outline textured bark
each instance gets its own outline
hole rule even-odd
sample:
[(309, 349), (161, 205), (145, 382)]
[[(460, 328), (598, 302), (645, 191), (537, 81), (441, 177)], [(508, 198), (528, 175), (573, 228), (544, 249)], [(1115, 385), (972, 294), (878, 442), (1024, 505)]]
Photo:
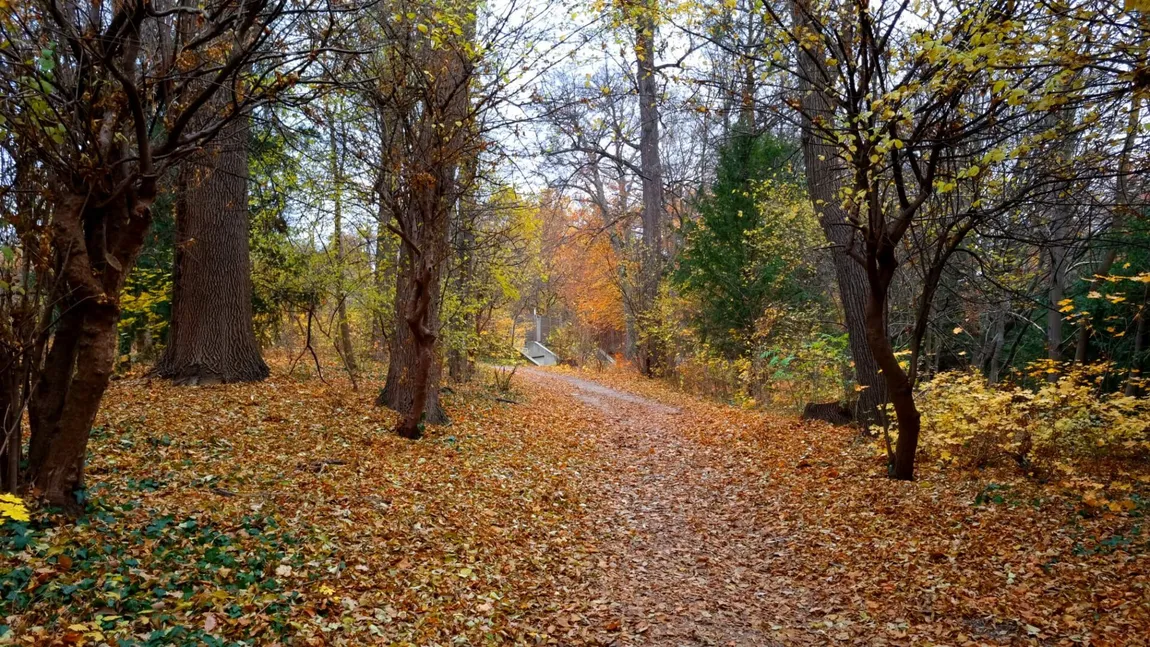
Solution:
[(119, 315), (118, 298), (128, 271), (133, 266), (151, 220), (150, 205), (154, 197), (154, 186), (146, 185), (141, 190), (110, 200), (97, 195), (65, 193), (52, 218), (56, 276), (60, 279), (48, 302), (55, 304), (60, 315), (29, 406), (30, 436), (27, 487), (42, 494), (46, 500), (73, 513), (80, 508), (75, 494), (83, 488), (83, 472), (89, 433), (113, 370), (116, 353), (116, 325)]
[(247, 121), (242, 118), (229, 122), (219, 137), (182, 167), (179, 180), (180, 190), (176, 205), (176, 249), (172, 311), (168, 344), (154, 371), (158, 376), (187, 385), (259, 381), (269, 376), (268, 368), (261, 356), (253, 328), (251, 271), (248, 240), (249, 224), (247, 189)]
[[(441, 376), (441, 365), (436, 359), (433, 339), (428, 353), (420, 346), (408, 320), (417, 314), (422, 294), (416, 281), (410, 253), (405, 249), (401, 251), (400, 267), (397, 273), (396, 326), (389, 345), (389, 363), (385, 385), (377, 399), (377, 404), (388, 407), (402, 414), (410, 414), (419, 388), (424, 388), (424, 421), (430, 424), (444, 424), (449, 420), (440, 403), (438, 387)], [(430, 270), (427, 308), (424, 314), (428, 330), (436, 330), (439, 326), (439, 271), (434, 265)]]
[(119, 309), (111, 304), (77, 305), (76, 322), (78, 334), (73, 345), (69, 340), (61, 340), (61, 347), (67, 347), (72, 364), (56, 363), (55, 370), (41, 375), (40, 388), (42, 393), (49, 391), (64, 394), (57, 400), (60, 405), (50, 418), (39, 420), (44, 425), (36, 427), (29, 454), (31, 487), (41, 491), (47, 500), (70, 510), (77, 505), (76, 492), (83, 488), (83, 471), (89, 434), (104, 392), (112, 375), (116, 353), (116, 324)]
[[(393, 64), (413, 67), (424, 80), (404, 89), (418, 97), (418, 109), (413, 110), (414, 104), (403, 105), (391, 136), (403, 142), (398, 148), (384, 143), (383, 150), (403, 150), (403, 163), (398, 165), (392, 211), (402, 243), (396, 294), (396, 327), (391, 346), (387, 381), (377, 401), (402, 413), (395, 432), (403, 437), (416, 438), (421, 434), (420, 421), (436, 424), (447, 420), (437, 398), (441, 369), (437, 350), (442, 266), (447, 256), (450, 215), (462, 194), (458, 173), (469, 152), (475, 152), (469, 87), (475, 69), (468, 44), (474, 35), (474, 12), (458, 42), (445, 42), (434, 48), (427, 48), (423, 38), (400, 41)], [(399, 38), (411, 39), (410, 31)], [(407, 94), (395, 94), (400, 100)]]
[[(838, 193), (845, 178), (845, 171), (840, 162), (836, 148), (828, 138), (834, 115), (831, 101), (826, 92), (825, 65), (816, 58), (820, 52), (802, 49), (799, 54), (800, 75), (799, 79), (801, 134), (808, 190), (821, 226), (830, 245), (832, 258), (856, 380), (862, 389), (857, 405), (856, 419), (864, 426), (882, 422), (881, 410), (888, 400), (885, 383), (879, 372), (879, 366), (868, 343), (867, 302), (867, 276), (862, 266), (850, 256), (861, 251), (861, 243), (845, 212), (841, 208)], [(799, 0), (795, 4), (795, 19), (805, 21), (807, 15)]]
[(433, 302), (437, 303), (434, 287), (437, 283), (437, 263), (433, 263), (431, 258), (420, 254), (420, 259), (413, 267), (411, 285), (414, 293), (410, 302), (406, 322), (412, 341), (413, 361), (408, 364), (413, 370), (412, 378), (409, 382), (411, 399), (396, 428), (396, 434), (409, 439), (420, 439), (423, 434), (422, 422), (444, 422), (430, 419), (437, 411), (441, 412), (436, 398), (433, 407), (429, 397), (432, 387), (431, 372), (438, 369), (435, 354), (435, 344), (437, 337), (430, 326), (429, 309)]

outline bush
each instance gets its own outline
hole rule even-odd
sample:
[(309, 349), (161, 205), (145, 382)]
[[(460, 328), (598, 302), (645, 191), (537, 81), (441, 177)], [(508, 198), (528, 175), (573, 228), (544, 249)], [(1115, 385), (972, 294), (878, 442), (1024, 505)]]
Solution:
[(1067, 366), (1056, 381), (1039, 382), (1033, 387), (1013, 385), (989, 385), (978, 372), (954, 372), (940, 374), (922, 388), (919, 398), (923, 419), (922, 449), (944, 462), (957, 462), (973, 467), (981, 467), (1010, 459), (1030, 470), (1048, 470), (1066, 466), (1069, 461), (1109, 457), (1136, 458), (1150, 453), (1150, 399), (1102, 392), (1100, 387), (1110, 366), (1099, 364)]
[(845, 335), (832, 335), (800, 328), (783, 334), (758, 337), (750, 357), (728, 359), (707, 344), (699, 344), (691, 352), (682, 354), (676, 367), (675, 380), (681, 389), (744, 407), (762, 407), (799, 413), (810, 402), (842, 400), (848, 387), (845, 377), (849, 369)]

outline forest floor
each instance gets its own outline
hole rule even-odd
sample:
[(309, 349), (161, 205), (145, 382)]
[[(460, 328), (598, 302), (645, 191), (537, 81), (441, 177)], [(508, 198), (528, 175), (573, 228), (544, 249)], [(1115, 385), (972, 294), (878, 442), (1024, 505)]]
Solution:
[(287, 644), (482, 645), (513, 644), (697, 646), (787, 645), (1150, 644), (1150, 547), (1144, 474), (1096, 476), (1098, 488), (1133, 488), (1134, 509), (1100, 507), (1074, 483), (1036, 483), (1010, 470), (957, 470), (924, 463), (916, 483), (888, 481), (875, 446), (846, 429), (703, 401), (626, 373), (521, 368), (509, 395), (478, 382), (443, 396), (453, 422), (412, 443), (389, 434), (395, 415), (372, 404), (379, 382), (291, 377), (277, 363), (271, 379), (260, 384), (186, 388), (140, 378), (117, 381), (109, 393), (91, 444), (89, 513), (75, 525), (38, 510), (31, 525), (0, 528), (0, 639), (23, 644)]

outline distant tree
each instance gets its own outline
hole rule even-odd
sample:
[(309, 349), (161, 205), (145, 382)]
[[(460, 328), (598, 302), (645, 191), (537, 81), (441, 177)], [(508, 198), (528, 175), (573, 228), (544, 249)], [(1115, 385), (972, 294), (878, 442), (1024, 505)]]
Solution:
[(664, 373), (669, 362), (668, 352), (657, 335), (645, 334), (644, 327), (655, 328), (656, 302), (665, 267), (663, 237), (665, 215), (663, 162), (660, 150), (660, 94), (656, 75), (657, 33), (659, 18), (659, 3), (655, 0), (621, 0), (619, 4), (622, 20), (633, 32), (633, 49), (636, 63), (635, 72), (639, 119), (639, 162), (642, 192), (641, 217), (643, 235), (640, 252), (638, 303), (639, 340), (637, 358), (641, 370), (645, 375), (652, 376)]

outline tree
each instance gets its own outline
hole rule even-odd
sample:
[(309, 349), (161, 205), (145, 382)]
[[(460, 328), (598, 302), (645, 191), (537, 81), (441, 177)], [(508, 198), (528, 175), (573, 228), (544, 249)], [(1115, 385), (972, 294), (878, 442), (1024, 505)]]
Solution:
[[(55, 504), (75, 510), (80, 494), (89, 432), (115, 365), (120, 293), (147, 233), (161, 180), (243, 114), (246, 108), (280, 95), (310, 63), (306, 53), (290, 46), (283, 37), (288, 15), (298, 25), (308, 14), (307, 4), (287, 13), (283, 3), (219, 1), (210, 3), (211, 11), (178, 3), (160, 9), (143, 0), (127, 0), (114, 4), (68, 5), (32, 0), (9, 3), (0, 15), (0, 84), (5, 88), (0, 113), (4, 129), (19, 148), (17, 155), (41, 168), (53, 206), (43, 220), (20, 222), (20, 238), (52, 250), (40, 286), (42, 296), (33, 344), (17, 348), (34, 366), (28, 412), (31, 433), (24, 484)], [(228, 108), (216, 113), (209, 108), (222, 88), (242, 88)], [(177, 32), (172, 25), (181, 16), (196, 16), (186, 31)], [(240, 72), (258, 62), (258, 75)], [(29, 244), (21, 253), (34, 254)]]
[(656, 303), (665, 265), (663, 243), (664, 213), (665, 209), (663, 164), (660, 152), (660, 96), (656, 62), (659, 7), (656, 0), (620, 0), (621, 22), (632, 31), (632, 44), (635, 61), (635, 86), (638, 103), (639, 133), (639, 172), (642, 190), (641, 214), (642, 238), (639, 256), (639, 270), (636, 319), (639, 333), (637, 358), (641, 372), (649, 376), (660, 374), (666, 369), (667, 353), (658, 336), (643, 329), (655, 327)]
[(395, 180), (382, 183), (392, 189), (380, 195), (386, 199), (393, 219), (389, 226), (402, 242), (395, 303), (397, 325), (390, 346), (387, 381), (376, 402), (401, 412), (396, 434), (413, 439), (421, 437), (423, 423), (441, 423), (447, 419), (437, 399), (441, 366), (437, 356), (441, 294), (441, 271), (448, 252), (449, 219), (462, 193), (457, 171), (477, 142), (468, 135), (474, 115), (469, 97), (474, 71), (474, 8), (467, 3), (412, 7), (401, 15), (406, 19), (392, 22), (389, 15), (379, 22), (386, 35), (386, 46), (378, 63), (384, 80), (370, 91), (373, 102), (386, 114), (393, 116), (381, 149), (400, 153), (382, 166)]
[[(796, 4), (793, 27), (771, 14), (800, 52), (796, 75), (809, 93), (794, 103), (806, 128), (818, 133), (820, 148), (808, 147), (807, 167), (836, 169), (836, 193), (820, 199), (842, 211), (836, 226), (848, 233), (844, 251), (862, 267), (866, 276), (865, 327), (867, 345), (876, 360), (898, 423), (897, 445), (888, 447), (891, 477), (912, 479), (921, 420), (913, 394), (923, 342), (946, 268), (971, 233), (997, 216), (1058, 192), (1070, 168), (1065, 157), (1051, 154), (1051, 147), (1066, 144), (1048, 125), (1050, 113), (1068, 109), (1076, 95), (1056, 91), (1065, 75), (1063, 64), (1079, 54), (1071, 48), (1050, 50), (1040, 34), (1063, 27), (1061, 15), (1035, 9), (1026, 21), (1021, 18), (1031, 7), (997, 8), (978, 1), (937, 10), (923, 27), (907, 24), (907, 3)], [(889, 323), (892, 291), (900, 266), (912, 262), (922, 272), (906, 337), (908, 360), (904, 366), (894, 348)], [(1017, 67), (1024, 61), (1043, 73), (1018, 74)], [(1028, 171), (1038, 160), (1045, 163), (1040, 172)]]
[(803, 277), (789, 261), (762, 243), (764, 230), (779, 228), (783, 223), (769, 222), (760, 205), (760, 190), (766, 181), (787, 182), (785, 165), (790, 153), (786, 144), (769, 135), (749, 132), (750, 124), (744, 119), (733, 131), (729, 139), (719, 150), (717, 177), (710, 190), (699, 199), (698, 219), (686, 225), (686, 244), (680, 256), (677, 278), (685, 294), (699, 300), (700, 308), (696, 321), (700, 338), (731, 359), (747, 354), (758, 321), (771, 302), (798, 301), (806, 295), (801, 284)]
[[(248, 163), (248, 137), (247, 116), (239, 116), (226, 125), (218, 136), (179, 170), (176, 206), (176, 251), (173, 276), (172, 314), (167, 345), (153, 372), (158, 376), (188, 385), (259, 381), (267, 377), (270, 372), (260, 353), (253, 329), (252, 284), (249, 252)], [(212, 107), (224, 110), (230, 101), (216, 101)]]
[(341, 154), (339, 140), (339, 129), (336, 124), (334, 110), (328, 110), (326, 115), (330, 153), (329, 161), (332, 185), (333, 217), (333, 241), (335, 261), (337, 269), (336, 280), (336, 324), (338, 328), (337, 349), (348, 372), (353, 375), (357, 369), (347, 310), (348, 295), (345, 288), (344, 268), (345, 258), (344, 245), (343, 210), (345, 175), (344, 167), (346, 156)]
[[(836, 67), (827, 64), (828, 53), (824, 43), (813, 41), (808, 46), (797, 48), (797, 78), (800, 97), (799, 114), (808, 191), (830, 247), (856, 381), (861, 391), (854, 415), (864, 429), (873, 424), (886, 424), (884, 408), (888, 401), (887, 387), (869, 344), (866, 329), (866, 277), (862, 266), (854, 261), (851, 254), (859, 245), (857, 235), (846, 212), (842, 209), (839, 195), (848, 179), (848, 168), (842, 164), (831, 132), (836, 119), (834, 99), (830, 89), (835, 82)], [(796, 27), (808, 27), (811, 23), (810, 3), (798, 0), (793, 4)]]

